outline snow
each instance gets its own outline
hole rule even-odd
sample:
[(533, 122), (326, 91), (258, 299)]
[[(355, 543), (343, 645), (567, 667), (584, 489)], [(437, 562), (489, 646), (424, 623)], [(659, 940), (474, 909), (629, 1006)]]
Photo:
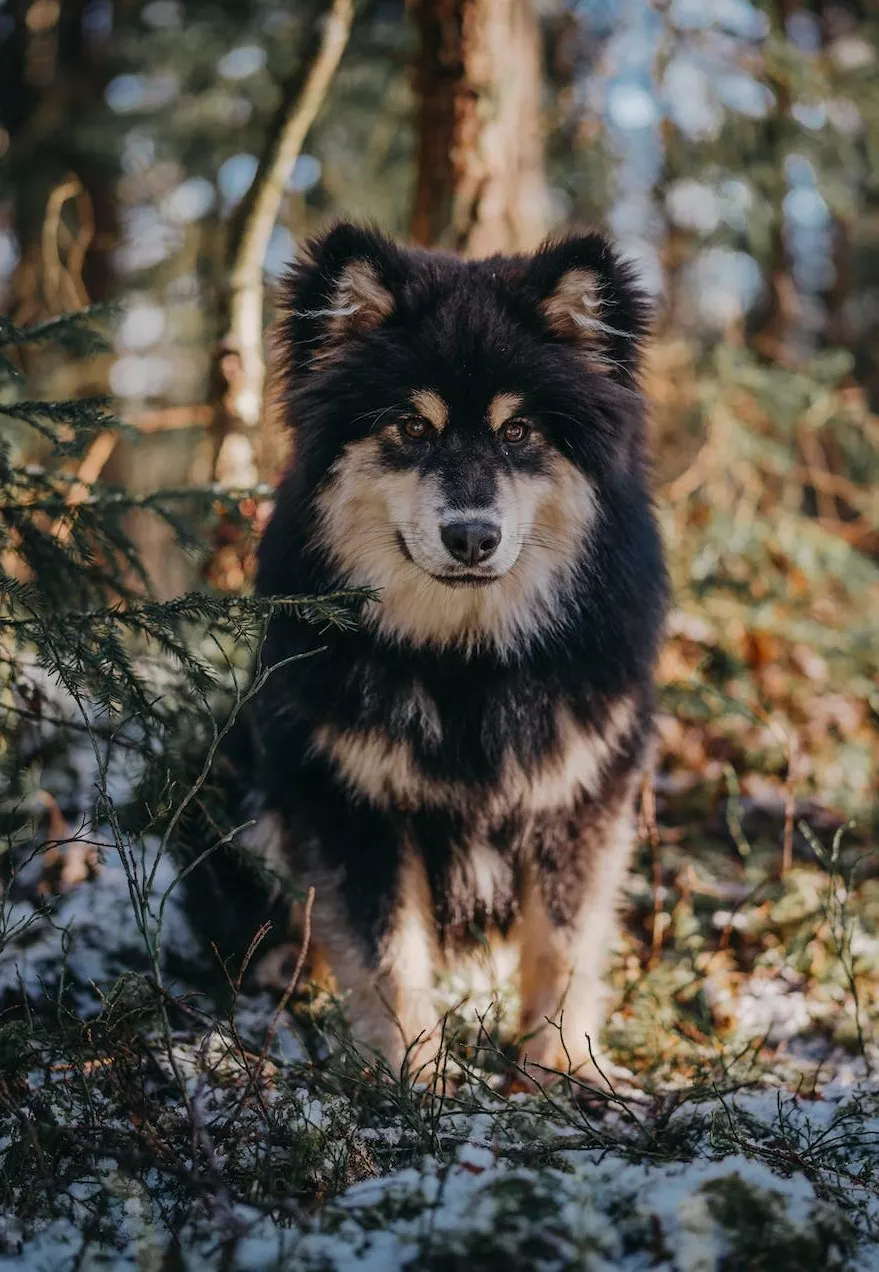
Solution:
[[(639, 1160), (622, 1137), (614, 1148), (570, 1148), (570, 1128), (556, 1128), (533, 1104), (515, 1104), (553, 1153), (551, 1165), (520, 1165), (511, 1151), (523, 1143), (520, 1125), (506, 1125), (493, 1109), (455, 1117), (455, 1126), (467, 1136), (448, 1160), (426, 1153), (408, 1166), (352, 1184), (312, 1218), (292, 1219), (281, 1207), (274, 1216), (235, 1202), (211, 1215), (194, 1209), (176, 1236), (187, 1268), (199, 1272), (226, 1267), (233, 1272), (254, 1272), (289, 1266), (308, 1272), (415, 1272), (432, 1253), (446, 1266), (470, 1266), (488, 1248), (499, 1266), (539, 1268), (546, 1272), (576, 1267), (595, 1272), (645, 1272), (648, 1267), (674, 1272), (721, 1272), (737, 1238), (714, 1203), (725, 1189), (743, 1190), (759, 1214), (772, 1214), (765, 1233), (766, 1249), (795, 1239), (826, 1261), (815, 1266), (860, 1272), (879, 1267), (879, 1243), (864, 1238), (851, 1256), (822, 1237), (830, 1212), (821, 1194), (824, 1178), (776, 1170), (749, 1150), (765, 1136), (796, 1133), (805, 1143), (820, 1143), (833, 1128), (846, 1127), (856, 1101), (867, 1102), (874, 1114), (860, 1119), (849, 1160), (852, 1172), (879, 1159), (879, 1086), (864, 1084), (855, 1090), (828, 1087), (823, 1099), (805, 1100), (783, 1092), (755, 1091), (681, 1107), (672, 1118), (707, 1126), (692, 1160)], [(107, 1162), (107, 1177), (68, 1191), (70, 1212), (24, 1237), (12, 1217), (0, 1223), (0, 1271), (158, 1267), (171, 1239), (161, 1224), (161, 1190), (154, 1179), (149, 1190), (124, 1178)], [(114, 1236), (111, 1246), (99, 1240), (81, 1257), (83, 1222), (99, 1185), (113, 1197), (108, 1217)], [(742, 1147), (725, 1155), (712, 1146), (711, 1114), (736, 1118)], [(303, 1119), (315, 1128), (330, 1125), (328, 1108), (303, 1089), (299, 1094)], [(865, 1182), (866, 1214), (877, 1231), (879, 1209)], [(527, 1265), (517, 1261), (524, 1240), (535, 1255)], [(399, 1128), (389, 1127), (388, 1140), (399, 1139)]]

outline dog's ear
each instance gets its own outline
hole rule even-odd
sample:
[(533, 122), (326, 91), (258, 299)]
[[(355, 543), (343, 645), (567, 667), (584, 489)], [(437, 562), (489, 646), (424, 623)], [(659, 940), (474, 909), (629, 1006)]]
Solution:
[(403, 281), (403, 255), (381, 232), (347, 223), (340, 223), (324, 235), (310, 241), (290, 268), (282, 286), (282, 328), (289, 354), (297, 366), (305, 368), (327, 362), (347, 340), (378, 328), (393, 315), (397, 307), (396, 293)]
[(529, 262), (525, 271), (525, 291), (530, 306), (536, 307), (545, 330), (550, 337), (572, 344), (582, 355), (590, 370), (629, 381), (638, 369), (641, 343), (650, 325), (650, 305), (639, 287), (632, 267), (618, 256), (607, 239), (601, 233), (594, 232), (546, 243)]

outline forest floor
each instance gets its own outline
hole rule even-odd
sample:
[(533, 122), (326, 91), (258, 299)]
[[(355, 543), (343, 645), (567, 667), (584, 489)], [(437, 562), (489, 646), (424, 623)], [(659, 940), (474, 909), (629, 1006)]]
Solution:
[[(174, 859), (150, 838), (132, 841), (113, 817), (85, 832), (78, 824), (97, 777), (88, 745), (34, 759), (33, 783), (46, 837), (66, 844), (19, 856), (0, 904), (0, 1152), (6, 1212), (0, 1216), (0, 1269), (312, 1270), (322, 1272), (464, 1269), (719, 1272), (879, 1269), (879, 872), (869, 817), (852, 820), (844, 789), (875, 744), (875, 724), (859, 690), (840, 696), (814, 662), (795, 679), (802, 702), (787, 711), (809, 742), (812, 778), (796, 786), (778, 730), (757, 712), (687, 710), (673, 687), (714, 654), (708, 629), (678, 612), (663, 666), (666, 700), (654, 814), (648, 800), (622, 936), (609, 973), (615, 1000), (604, 1039), (613, 1094), (601, 1097), (564, 1078), (543, 1095), (511, 1090), (498, 1031), (515, 1006), (509, 987), (484, 965), (471, 991), (456, 981), (440, 987), (449, 1013), (446, 1089), (436, 1095), (362, 1062), (346, 1039), (337, 1008), (298, 985), (291, 1010), (279, 1009), (279, 993), (294, 969), (296, 951), (255, 947), (246, 978), (227, 980), (188, 922)], [(100, 779), (119, 799), (127, 780), (123, 752)], [(747, 647), (754, 675), (770, 675), (780, 657)]]

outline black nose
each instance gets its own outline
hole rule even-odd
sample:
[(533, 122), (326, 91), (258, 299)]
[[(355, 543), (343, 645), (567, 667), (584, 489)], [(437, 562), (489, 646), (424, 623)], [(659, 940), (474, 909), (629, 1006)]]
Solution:
[(445, 546), (455, 559), (469, 565), (475, 565), (483, 562), (492, 556), (501, 540), (501, 532), (499, 527), (490, 522), (480, 520), (466, 521), (461, 520), (448, 523), (441, 527), (441, 537)]

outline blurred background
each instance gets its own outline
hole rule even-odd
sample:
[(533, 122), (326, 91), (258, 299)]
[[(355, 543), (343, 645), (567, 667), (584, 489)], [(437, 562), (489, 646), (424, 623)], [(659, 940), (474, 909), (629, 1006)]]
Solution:
[[(201, 482), (270, 487), (284, 458), (261, 352), (261, 327), (271, 325), (273, 284), (304, 238), (340, 215), (374, 220), (394, 235), (471, 254), (533, 248), (547, 232), (585, 224), (606, 224), (655, 297), (658, 329), (645, 376), (652, 409), (659, 500), (677, 599), (661, 670), (664, 708), (658, 835), (673, 853), (688, 837), (667, 811), (683, 798), (700, 804), (699, 835), (716, 820), (743, 856), (762, 835), (789, 867), (801, 814), (821, 832), (857, 813), (862, 830), (875, 818), (879, 691), (876, 678), (879, 617), (879, 361), (879, 12), (854, 0), (411, 0), (0, 0), (0, 308), (22, 324), (98, 301), (120, 302), (112, 353), (66, 367), (42, 357), (28, 369), (42, 395), (111, 392), (132, 433), (97, 438), (80, 475), (139, 490)], [(228, 590), (246, 585), (250, 548), (233, 532), (218, 535), (208, 560), (194, 563), (146, 521), (139, 532), (158, 593), (171, 596), (197, 576)], [(265, 503), (241, 500), (257, 524)]]

